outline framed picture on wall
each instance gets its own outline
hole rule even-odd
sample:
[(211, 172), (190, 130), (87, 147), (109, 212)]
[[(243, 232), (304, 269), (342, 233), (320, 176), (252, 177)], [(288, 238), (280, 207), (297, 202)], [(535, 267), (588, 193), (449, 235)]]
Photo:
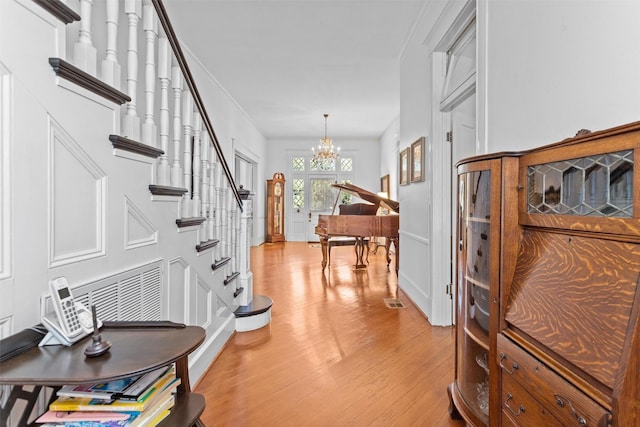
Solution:
[(413, 143), (411, 145), (411, 167), (410, 178), (411, 182), (417, 182), (424, 181), (424, 153), (425, 137), (421, 137)]
[(403, 149), (399, 154), (399, 185), (409, 185), (410, 163), (410, 150), (408, 146), (407, 148)]
[(381, 193), (385, 193), (384, 197), (389, 198), (390, 196), (390, 189), (389, 187), (390, 175), (388, 174), (380, 178), (380, 189)]

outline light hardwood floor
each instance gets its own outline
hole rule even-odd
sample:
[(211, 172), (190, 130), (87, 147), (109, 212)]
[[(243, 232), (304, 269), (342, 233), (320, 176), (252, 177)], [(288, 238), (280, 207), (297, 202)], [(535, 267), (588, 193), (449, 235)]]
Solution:
[[(353, 271), (354, 252), (349, 246), (332, 249), (332, 264), (323, 274), (320, 266), (321, 252), (317, 245), (299, 242), (288, 242), (283, 244), (266, 244), (251, 250), (251, 262), (255, 293), (267, 295), (274, 300), (271, 324), (255, 331), (236, 333), (207, 372), (194, 388), (207, 398), (207, 407), (201, 419), (208, 426), (463, 426), (462, 422), (449, 419), (446, 387), (453, 379), (454, 331), (453, 327), (433, 327), (398, 288), (392, 261), (391, 272), (387, 271), (384, 248), (369, 256), (370, 264), (366, 271)], [(399, 309), (386, 308), (383, 298), (399, 298), (407, 307)]]

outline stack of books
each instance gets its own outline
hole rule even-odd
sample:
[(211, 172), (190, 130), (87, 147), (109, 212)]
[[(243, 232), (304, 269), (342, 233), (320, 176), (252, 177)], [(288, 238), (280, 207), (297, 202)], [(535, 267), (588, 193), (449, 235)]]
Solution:
[(50, 404), (48, 411), (39, 417), (36, 421), (46, 427), (127, 427), (154, 426), (164, 419), (175, 404), (175, 391), (181, 381), (175, 374), (175, 367), (171, 365), (148, 373), (102, 383), (63, 386), (57, 393), (57, 399)]

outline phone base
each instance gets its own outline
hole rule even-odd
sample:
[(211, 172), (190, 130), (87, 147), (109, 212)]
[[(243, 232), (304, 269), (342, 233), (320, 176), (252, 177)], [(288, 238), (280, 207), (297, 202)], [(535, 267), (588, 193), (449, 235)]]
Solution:
[(59, 336), (55, 335), (51, 332), (48, 332), (38, 345), (40, 347), (52, 345), (59, 345), (70, 346), (73, 344), (72, 343), (59, 337)]

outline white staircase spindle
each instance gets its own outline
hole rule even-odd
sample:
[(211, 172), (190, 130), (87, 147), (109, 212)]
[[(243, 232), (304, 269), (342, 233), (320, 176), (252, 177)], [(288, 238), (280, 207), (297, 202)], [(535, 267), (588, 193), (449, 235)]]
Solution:
[(93, 0), (80, 0), (80, 13), (81, 19), (80, 24), (79, 37), (78, 41), (74, 44), (74, 53), (73, 62), (77, 67), (93, 76), (96, 76), (97, 61), (97, 53), (96, 49), (93, 45), (91, 27), (91, 18), (93, 6)]
[(212, 240), (216, 238), (215, 218), (217, 205), (216, 200), (216, 194), (215, 177), (217, 166), (215, 159), (214, 147), (213, 149), (212, 145), (209, 149), (210, 154), (209, 158), (212, 160), (209, 163), (209, 210), (208, 212), (209, 214), (207, 222), (207, 227), (208, 239)]
[(201, 149), (201, 164), (200, 171), (201, 177), (200, 184), (201, 182), (200, 197), (201, 195), (200, 211), (197, 216), (205, 218), (205, 220), (201, 225), (200, 231), (201, 241), (209, 241), (208, 232), (209, 217), (208, 210), (210, 206), (209, 201), (209, 180), (210, 176), (208, 155), (209, 151), (209, 144), (208, 133), (205, 131), (200, 133)]
[(118, 23), (119, 25), (119, 0), (106, 0), (106, 22), (107, 40), (106, 53), (101, 65), (101, 80), (120, 91), (121, 85), (121, 67), (118, 62), (117, 53)]
[(238, 229), (239, 225), (238, 220), (238, 206), (232, 191), (230, 193), (230, 217), (232, 226), (231, 235), (231, 256), (232, 258), (231, 265), (232, 272), (237, 272), (239, 264), (239, 257), (238, 246), (239, 242), (238, 235)]
[[(227, 182), (225, 184), (225, 204), (226, 208), (225, 212), (226, 216), (225, 227), (225, 248), (226, 256), (230, 258), (232, 257), (232, 223), (233, 217), (232, 196), (233, 194)], [(231, 261), (229, 266), (231, 268)]]
[(145, 114), (144, 122), (142, 126), (142, 142), (153, 147), (157, 147), (157, 131), (154, 114), (155, 104), (156, 77), (155, 72), (156, 67), (155, 62), (155, 44), (158, 34), (158, 21), (155, 10), (150, 0), (144, 0), (143, 15), (143, 27), (146, 38), (145, 83)]
[(173, 122), (173, 160), (171, 168), (171, 186), (181, 188), (183, 187), (182, 182), (182, 172), (180, 160), (181, 156), (181, 138), (182, 134), (181, 117), (182, 76), (179, 66), (174, 63), (172, 67), (172, 87), (174, 95)]
[(127, 62), (127, 92), (131, 100), (126, 105), (126, 110), (123, 129), (125, 136), (136, 141), (140, 140), (140, 120), (137, 113), (137, 90), (138, 68), (138, 25), (141, 15), (141, 0), (125, 0), (125, 5), (124, 9), (128, 19), (128, 26), (129, 30), (128, 35)]
[(183, 113), (182, 117), (183, 123), (183, 136), (184, 140), (183, 145), (183, 184), (187, 191), (183, 197), (181, 214), (183, 218), (187, 218), (192, 217), (192, 188), (191, 184), (192, 180), (192, 146), (193, 124), (193, 99), (190, 90), (183, 90)]
[(158, 159), (157, 184), (165, 186), (170, 185), (170, 172), (168, 156), (170, 123), (169, 100), (170, 77), (171, 69), (171, 51), (168, 39), (165, 37), (160, 37), (158, 44), (158, 77), (160, 81), (160, 149), (164, 152)]
[(215, 185), (216, 195), (215, 218), (215, 231), (216, 237), (220, 240), (216, 248), (216, 260), (220, 260), (222, 257), (222, 250), (224, 239), (222, 230), (223, 214), (223, 198), (224, 190), (222, 186), (222, 173), (220, 165), (216, 165), (215, 172)]
[(201, 187), (201, 170), (202, 166), (201, 161), (201, 154), (200, 145), (201, 147), (202, 121), (198, 112), (194, 110), (194, 127), (193, 150), (193, 160), (192, 164), (193, 170), (192, 206), (192, 211), (191, 216), (196, 217), (200, 216), (201, 197), (200, 193)]

